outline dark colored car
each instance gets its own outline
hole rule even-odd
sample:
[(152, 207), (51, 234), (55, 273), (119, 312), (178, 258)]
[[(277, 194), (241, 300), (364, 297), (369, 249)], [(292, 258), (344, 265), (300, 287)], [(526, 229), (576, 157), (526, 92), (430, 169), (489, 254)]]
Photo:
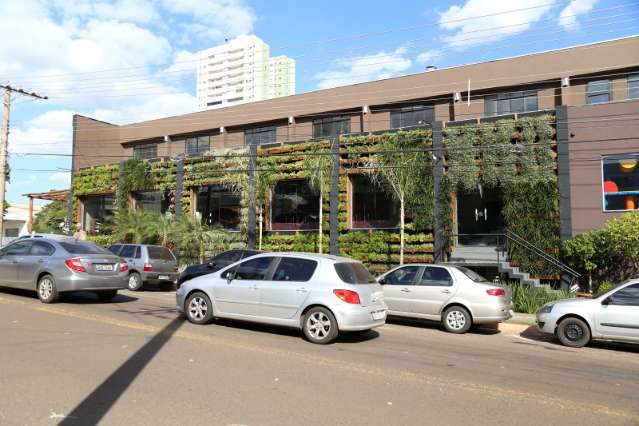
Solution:
[(193, 278), (215, 272), (231, 264), (262, 252), (255, 250), (238, 249), (226, 251), (208, 259), (205, 263), (188, 266), (180, 275), (177, 282), (177, 288), (179, 288), (184, 282)]

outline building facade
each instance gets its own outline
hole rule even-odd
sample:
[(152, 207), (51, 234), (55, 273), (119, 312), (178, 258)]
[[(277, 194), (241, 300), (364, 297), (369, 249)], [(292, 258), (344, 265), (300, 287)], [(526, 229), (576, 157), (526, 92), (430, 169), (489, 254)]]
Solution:
[(242, 35), (223, 44), (200, 52), (197, 73), (197, 88), (198, 110), (201, 111), (291, 95), (295, 93), (295, 61), (285, 56), (270, 58), (270, 47), (258, 37), (251, 35)]
[[(380, 270), (398, 261), (398, 207), (396, 199), (380, 188), (361, 165), (374, 152), (365, 150), (397, 140), (429, 155), (423, 157), (424, 203), (413, 205), (408, 230), (409, 262), (454, 259), (461, 247), (494, 247), (493, 235), (514, 232), (547, 253), (557, 254), (562, 240), (602, 225), (606, 221), (639, 205), (639, 36), (416, 74), (145, 122), (119, 126), (76, 115), (74, 125), (74, 193), (77, 219), (90, 231), (96, 217), (99, 224), (113, 209), (118, 178), (125, 169), (112, 159), (147, 158), (157, 177), (150, 195), (139, 202), (134, 192), (130, 206), (143, 205), (160, 212), (180, 211), (233, 232), (262, 223), (269, 238), (265, 248), (313, 250), (310, 234), (318, 228), (319, 197), (309, 184), (310, 174), (304, 159), (319, 149), (330, 150), (336, 168), (327, 171), (331, 185), (321, 212), (338, 252), (362, 259)], [(259, 207), (247, 193), (227, 189), (240, 169), (257, 176), (261, 170), (272, 170), (277, 178)], [(98, 172), (108, 174), (100, 185), (88, 183)], [(163, 191), (173, 191), (174, 206), (164, 203)], [(515, 248), (510, 254), (521, 265), (527, 262)], [(254, 155), (258, 166), (236, 161)], [(536, 270), (536, 276), (550, 275)]]

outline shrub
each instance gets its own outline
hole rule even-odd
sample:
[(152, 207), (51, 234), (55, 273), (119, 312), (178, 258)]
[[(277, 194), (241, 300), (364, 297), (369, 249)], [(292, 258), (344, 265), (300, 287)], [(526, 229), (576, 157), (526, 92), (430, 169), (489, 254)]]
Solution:
[(609, 281), (603, 281), (599, 286), (597, 290), (597, 294), (600, 295), (605, 293), (611, 290), (617, 286), (618, 285), (614, 283)]
[(572, 298), (575, 296), (568, 291), (548, 290), (544, 288), (538, 288), (517, 284), (513, 284), (508, 286), (512, 298), (513, 308), (516, 312), (534, 314), (546, 303), (562, 299)]

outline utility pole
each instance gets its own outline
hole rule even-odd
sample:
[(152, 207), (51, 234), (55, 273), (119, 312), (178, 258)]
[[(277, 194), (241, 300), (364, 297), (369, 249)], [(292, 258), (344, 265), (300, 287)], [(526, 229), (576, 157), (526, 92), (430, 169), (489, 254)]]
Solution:
[(48, 97), (39, 95), (33, 92), (29, 93), (21, 89), (14, 88), (8, 85), (0, 85), (0, 88), (4, 89), (3, 108), (3, 118), (2, 133), (0, 136), (0, 209), (2, 209), (2, 213), (0, 215), (0, 246), (4, 240), (4, 216), (5, 196), (7, 161), (8, 141), (9, 131), (11, 95), (13, 92), (34, 98), (46, 100)]

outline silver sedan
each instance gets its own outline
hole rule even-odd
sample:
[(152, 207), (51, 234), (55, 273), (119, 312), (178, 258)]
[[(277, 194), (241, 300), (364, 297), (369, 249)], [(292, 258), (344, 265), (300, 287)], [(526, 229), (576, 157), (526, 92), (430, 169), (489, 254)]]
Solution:
[(493, 324), (508, 320), (512, 315), (512, 307), (510, 297), (504, 288), (494, 285), (472, 270), (461, 266), (422, 264), (411, 264), (398, 267), (380, 276), (377, 281), (382, 284), (389, 315), (441, 321), (447, 331), (455, 333), (465, 333), (474, 324)]
[(126, 262), (104, 249), (92, 243), (80, 241), (70, 238), (62, 237), (58, 238), (32, 238), (15, 241), (0, 250), (0, 286), (36, 290), (39, 299), (44, 303), (52, 303), (58, 300), (60, 293), (78, 291), (94, 291), (101, 301), (108, 301), (115, 297), (118, 290), (126, 288), (128, 272), (128, 267)]
[(539, 330), (544, 333), (555, 334), (562, 344), (572, 347), (581, 347), (589, 343), (592, 339), (609, 340), (639, 343), (639, 280), (635, 279), (622, 284), (611, 290), (593, 299), (569, 299), (552, 302), (543, 306), (537, 314), (537, 322)]
[(333, 256), (302, 253), (268, 253), (257, 255), (224, 268), (217, 272), (195, 278), (184, 283), (176, 292), (177, 309), (185, 314), (188, 320), (197, 324), (209, 323), (216, 317), (251, 321), (292, 327), (302, 329), (307, 339), (313, 343), (326, 344), (335, 340), (341, 331), (358, 331), (367, 330), (384, 325), (386, 317), (386, 308), (381, 287), (361, 263), (349, 259)]

